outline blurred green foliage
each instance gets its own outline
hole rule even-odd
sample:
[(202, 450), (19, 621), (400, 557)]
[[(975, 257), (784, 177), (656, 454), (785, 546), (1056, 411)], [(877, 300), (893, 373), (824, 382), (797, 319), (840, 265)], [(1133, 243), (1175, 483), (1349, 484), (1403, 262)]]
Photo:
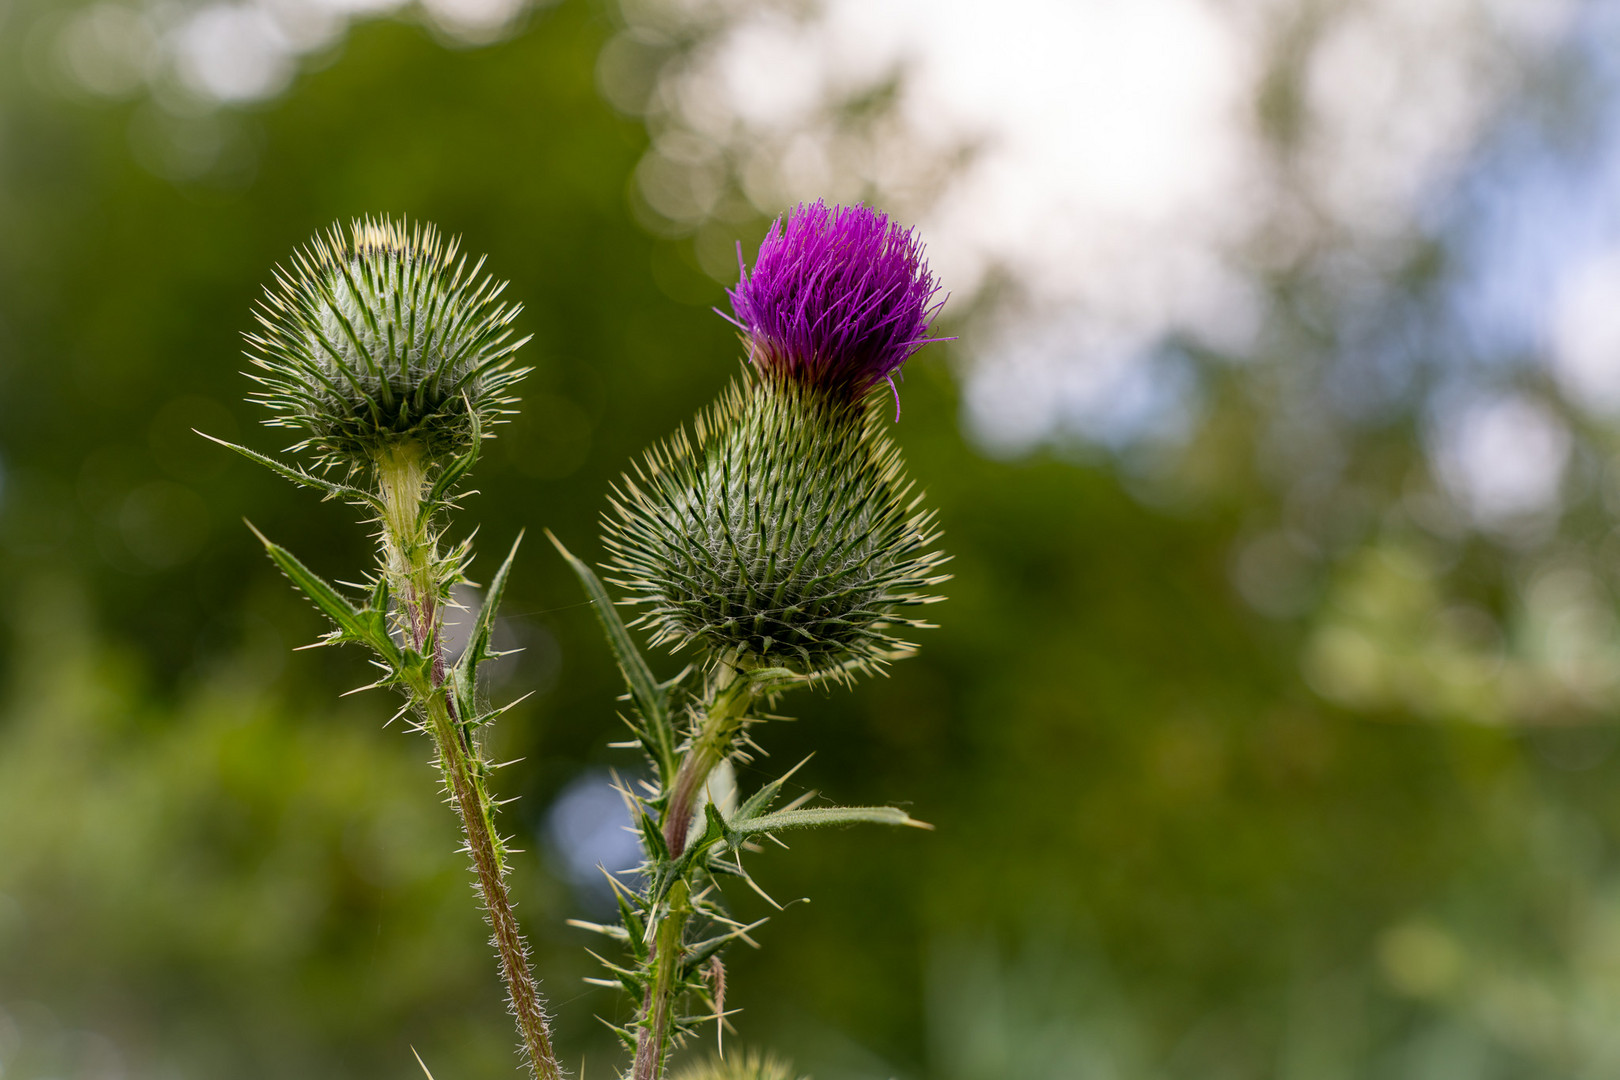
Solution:
[[(521, 529), (549, 526), (577, 553), (600, 556), (595, 532), (608, 484), (635, 454), (704, 404), (735, 370), (732, 330), (708, 307), (723, 299), (684, 244), (651, 236), (633, 218), (630, 172), (646, 146), (639, 124), (614, 113), (595, 93), (596, 53), (615, 28), (610, 12), (575, 0), (536, 15), (523, 33), (498, 46), (446, 50), (425, 31), (396, 21), (362, 24), (281, 100), (231, 113), (167, 116), (149, 101), (95, 103), (61, 91), (28, 21), (37, 11), (0, 5), (0, 590), (6, 611), (5, 701), (0, 715), (0, 1073), (23, 1078), (412, 1076), (414, 1045), (440, 1080), (513, 1075), (512, 1038), (445, 808), (437, 804), (426, 744), (383, 721), (395, 706), (380, 695), (336, 695), (369, 679), (359, 653), (289, 653), (323, 628), (286, 586), (239, 520), (248, 517), (338, 579), (366, 566), (368, 538), (345, 507), (319, 503), (191, 434), (192, 427), (267, 449), (280, 445), (242, 400), (240, 333), (273, 263), (334, 218), (407, 213), (459, 233), (526, 306), (523, 414), (499, 432), (460, 526), (477, 523), (488, 555)], [(798, 839), (755, 871), (774, 896), (814, 898), (790, 907), (760, 933), (765, 949), (731, 956), (738, 1042), (771, 1046), (820, 1079), (1572, 1077), (1613, 1075), (1620, 1062), (1620, 883), (1611, 838), (1620, 824), (1612, 730), (1591, 725), (1528, 736), (1501, 727), (1408, 722), (1434, 718), (1377, 678), (1347, 684), (1360, 712), (1327, 705), (1307, 688), (1299, 669), (1302, 622), (1263, 618), (1229, 581), (1250, 506), (1270, 498), (1251, 460), (1261, 418), (1231, 409), (1176, 455), (1154, 483), (1108, 460), (1049, 453), (990, 461), (962, 439), (947, 347), (926, 351), (909, 369), (897, 437), (943, 521), (955, 577), (920, 656), (887, 678), (792, 703), (799, 723), (772, 725), (760, 739), (780, 764), (816, 754), (797, 779), (844, 803), (904, 802), (935, 834), (843, 833)], [(617, 675), (568, 571), (544, 544), (520, 554), (503, 631), (527, 650), (504, 674), (501, 695), (537, 692), (501, 726), (508, 827), (531, 836), (514, 887), (556, 1013), (565, 1060), (598, 1078), (611, 1069), (612, 1045), (592, 1017), (613, 995), (585, 988), (585, 934), (567, 929), (588, 900), (569, 889), (539, 824), (570, 779), (611, 763)], [(1423, 679), (1436, 663), (1468, 663), (1466, 627), (1453, 650), (1412, 610), (1424, 611), (1421, 551), (1375, 551), (1342, 572), (1372, 583), (1335, 608), (1310, 655), (1343, 676), (1371, 642)], [(172, 125), (170, 146), (212, 139), (212, 165), (182, 180), (160, 178), (139, 162), (153, 125)], [(1405, 431), (1384, 432), (1387, 454), (1418, 452)], [(1439, 718), (1478, 719), (1491, 694)], [(735, 898), (745, 915), (764, 913), (757, 898)]]

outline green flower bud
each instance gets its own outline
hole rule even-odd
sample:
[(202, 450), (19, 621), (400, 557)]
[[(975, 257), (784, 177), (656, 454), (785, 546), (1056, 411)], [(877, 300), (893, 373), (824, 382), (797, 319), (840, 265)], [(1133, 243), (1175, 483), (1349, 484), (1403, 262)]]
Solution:
[(938, 599), (922, 591), (945, 579), (936, 573), (945, 556), (929, 549), (939, 536), (932, 513), (921, 511), (896, 446), (885, 433), (876, 397), (855, 400), (770, 371), (735, 382), (696, 422), (690, 440), (683, 430), (649, 454), (644, 465), (615, 488), (606, 539), (615, 583), (631, 592), (630, 602), (648, 606), (641, 619), (659, 643), (693, 644), (744, 667), (785, 667), (811, 676), (869, 670), (912, 650), (891, 631), (928, 625), (906, 615), (907, 609)]
[(337, 225), (296, 253), (255, 310), (260, 332), (247, 335), (255, 379), (264, 389), (253, 397), (276, 413), (267, 423), (308, 432), (298, 448), (312, 453), (318, 466), (357, 469), (405, 447), (434, 461), (465, 451), (479, 434), (510, 412), (507, 390), (529, 370), (515, 366), (514, 353), (527, 339), (513, 340), (511, 323), (521, 307), (498, 302), (506, 284), (482, 274), (483, 259), (469, 266), (454, 240), (445, 243), (434, 226), (368, 218), (354, 221), (346, 232)]
[(677, 1075), (676, 1080), (809, 1080), (798, 1075), (789, 1064), (770, 1054), (762, 1056), (752, 1050), (742, 1055), (734, 1055), (728, 1059), (716, 1058), (689, 1066)]

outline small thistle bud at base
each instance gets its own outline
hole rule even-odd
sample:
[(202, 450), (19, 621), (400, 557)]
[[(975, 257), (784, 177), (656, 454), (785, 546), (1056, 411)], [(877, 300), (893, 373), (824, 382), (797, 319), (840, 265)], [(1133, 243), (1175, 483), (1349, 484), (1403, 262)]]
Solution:
[(317, 467), (368, 468), (398, 445), (418, 444), (430, 460), (442, 460), (470, 449), (477, 436), (510, 411), (509, 388), (527, 372), (515, 366), (514, 353), (526, 341), (513, 339), (510, 324), (521, 308), (498, 302), (505, 285), (481, 274), (482, 260), (470, 265), (455, 241), (445, 242), (433, 226), (362, 218), (345, 231), (336, 225), (294, 254), (289, 268), (277, 269), (275, 288), (267, 290), (255, 313), (260, 331), (247, 335), (255, 379), (264, 389), (253, 397), (276, 413), (267, 423), (308, 432), (298, 448), (312, 453)]
[(772, 1054), (763, 1055), (750, 1051), (741, 1055), (733, 1055), (728, 1058), (718, 1057), (689, 1066), (676, 1075), (676, 1080), (810, 1080), (799, 1074), (786, 1062)]

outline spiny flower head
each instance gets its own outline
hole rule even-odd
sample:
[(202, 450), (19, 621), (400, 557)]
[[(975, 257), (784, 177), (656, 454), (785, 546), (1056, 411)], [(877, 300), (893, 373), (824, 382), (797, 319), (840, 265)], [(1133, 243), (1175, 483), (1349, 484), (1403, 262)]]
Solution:
[(909, 609), (938, 600), (925, 590), (946, 579), (937, 573), (944, 556), (931, 548), (939, 536), (932, 512), (921, 510), (895, 445), (884, 432), (878, 411), (834, 400), (792, 383), (771, 388), (756, 376), (734, 384), (696, 421), (692, 440), (682, 431), (649, 454), (634, 476), (625, 476), (613, 494), (605, 538), (614, 582), (630, 592), (629, 603), (646, 607), (639, 622), (653, 630), (654, 641), (678, 647), (689, 644), (740, 667), (785, 667), (807, 675), (843, 677), (876, 668), (913, 650), (895, 631), (929, 625), (908, 615)]
[(717, 1058), (691, 1065), (678, 1075), (677, 1080), (808, 1080), (799, 1075), (789, 1064), (772, 1054), (761, 1055), (753, 1050), (741, 1055), (733, 1055), (728, 1058)]
[(505, 285), (482, 273), (483, 259), (471, 263), (430, 224), (367, 218), (353, 221), (347, 230), (336, 224), (294, 254), (288, 267), (279, 269), (255, 312), (260, 331), (246, 335), (256, 372), (249, 373), (264, 389), (253, 397), (276, 413), (267, 423), (308, 432), (299, 448), (311, 451), (320, 467), (361, 468), (404, 444), (413, 444), (433, 460), (468, 449), (476, 435), (510, 412), (509, 388), (529, 370), (516, 367), (514, 353), (528, 339), (514, 340), (511, 325), (521, 306), (498, 301)]
[(923, 509), (869, 394), (926, 340), (938, 290), (912, 233), (865, 207), (829, 209), (819, 201), (772, 225), (755, 265), (731, 293), (738, 324), (747, 334), (753, 368), (698, 419), (691, 439), (679, 431), (615, 490), (605, 538), (616, 583), (629, 590), (656, 642), (691, 645), (742, 667), (785, 667), (810, 676), (843, 676), (874, 669), (912, 650), (894, 631), (925, 626), (909, 610), (939, 599), (926, 591), (942, 580), (934, 516)]
[(772, 225), (760, 247), (752, 272), (745, 268), (739, 243), (740, 281), (728, 293), (735, 317), (727, 317), (747, 335), (750, 360), (772, 379), (788, 379), (847, 400), (860, 399), (880, 383), (892, 383), (899, 366), (931, 339), (927, 332), (943, 301), (934, 302), (940, 288), (924, 261), (922, 245), (912, 232), (867, 206), (830, 207), (820, 200), (799, 206)]

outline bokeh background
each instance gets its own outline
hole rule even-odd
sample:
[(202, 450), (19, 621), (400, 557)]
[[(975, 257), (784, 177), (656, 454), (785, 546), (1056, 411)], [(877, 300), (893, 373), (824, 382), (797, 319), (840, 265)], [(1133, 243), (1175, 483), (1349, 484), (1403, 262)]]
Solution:
[(597, 1015), (619, 1010), (565, 919), (602, 912), (597, 865), (628, 858), (608, 770), (636, 768), (617, 741), (616, 676), (588, 609), (539, 527), (593, 558), (606, 487), (636, 452), (686, 419), (736, 371), (736, 338), (711, 310), (772, 217), (803, 197), (870, 201), (919, 226), (950, 295), (942, 344), (908, 365), (896, 434), (943, 522), (956, 576), (920, 656), (855, 689), (790, 699), (749, 779), (816, 753), (796, 779), (840, 802), (903, 802), (937, 832), (813, 834), (756, 861), (761, 884), (792, 904), (729, 962), (738, 1044), (773, 1046), (820, 1080), (1409, 1080), (1612, 1077), (1620, 1072), (1620, 532), (1620, 9), (1602, 0), (889, 0), (759, 3), (739, 0), (0, 0), (0, 1074), (10, 1080), (415, 1077), (414, 1046), (441, 1080), (513, 1076), (513, 1036), (423, 741), (385, 720), (359, 653), (290, 651), (322, 632), (240, 523), (244, 516), (329, 576), (353, 579), (370, 556), (353, 518), (198, 440), (196, 427), (270, 451), (285, 442), (244, 403), (240, 333), (271, 266), (330, 221), (376, 211), (436, 220), (511, 281), (531, 343), (522, 414), (491, 444), (459, 528), (477, 526), (486, 561), (528, 527), (500, 633), (518, 647), (493, 692), (532, 695), (491, 734), (521, 855), (514, 881), (571, 1069), (601, 1080), (619, 1061)]

